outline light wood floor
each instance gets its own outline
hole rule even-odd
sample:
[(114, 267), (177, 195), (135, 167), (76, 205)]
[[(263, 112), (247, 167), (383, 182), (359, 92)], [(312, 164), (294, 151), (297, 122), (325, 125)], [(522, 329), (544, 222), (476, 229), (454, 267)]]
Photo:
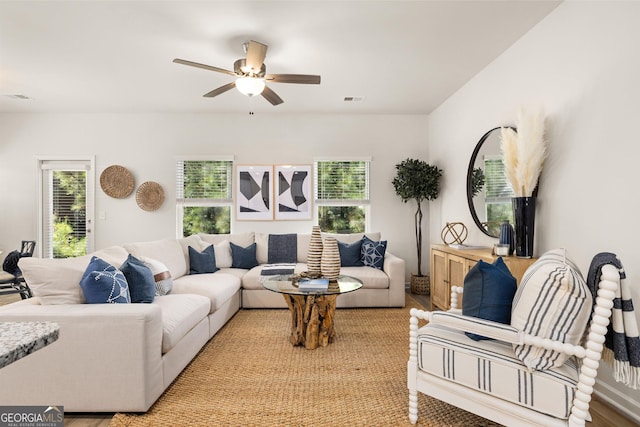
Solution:
[[(614, 408), (602, 401), (594, 394), (590, 407), (593, 421), (587, 423), (587, 427), (640, 427), (640, 425), (625, 417)], [(73, 414), (67, 413), (65, 416), (65, 421), (64, 425), (70, 427), (108, 427), (113, 414)], [(0, 306), (8, 303), (19, 300), (21, 296), (15, 295), (0, 296)], [(411, 295), (427, 308), (429, 305), (429, 296)], [(177, 424), (180, 421), (176, 420)]]

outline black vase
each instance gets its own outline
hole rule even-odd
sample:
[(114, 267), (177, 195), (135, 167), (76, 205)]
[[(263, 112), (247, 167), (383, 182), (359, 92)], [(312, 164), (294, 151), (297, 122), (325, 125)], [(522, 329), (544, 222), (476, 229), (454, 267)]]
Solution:
[(516, 197), (512, 199), (515, 224), (515, 250), (516, 256), (524, 258), (529, 258), (533, 257), (535, 214), (536, 197)]
[(509, 245), (509, 250), (508, 254), (513, 255), (515, 248), (514, 230), (512, 226), (509, 222), (509, 220), (505, 220), (501, 225), (499, 239), (499, 243)]

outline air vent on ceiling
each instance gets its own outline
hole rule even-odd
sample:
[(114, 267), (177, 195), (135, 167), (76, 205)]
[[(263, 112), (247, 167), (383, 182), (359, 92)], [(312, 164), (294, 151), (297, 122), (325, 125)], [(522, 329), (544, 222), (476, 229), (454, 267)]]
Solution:
[(364, 100), (364, 97), (362, 96), (348, 96), (344, 97), (344, 99), (345, 102), (360, 102)]

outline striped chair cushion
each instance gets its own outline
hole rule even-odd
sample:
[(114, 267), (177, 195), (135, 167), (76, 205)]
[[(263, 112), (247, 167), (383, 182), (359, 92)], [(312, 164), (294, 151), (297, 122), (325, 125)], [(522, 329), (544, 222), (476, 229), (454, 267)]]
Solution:
[[(589, 319), (592, 307), (592, 299), (591, 294), (579, 270), (573, 262), (566, 257), (565, 249), (557, 249), (545, 253), (532, 265), (526, 271), (514, 298), (512, 308), (511, 325), (522, 331), (533, 335), (576, 345), (580, 343)], [(530, 369), (542, 370), (561, 366), (569, 356), (565, 354), (529, 345), (514, 345), (515, 354)]]
[(561, 419), (568, 418), (578, 379), (578, 372), (573, 357), (560, 367), (542, 371), (529, 371), (515, 355), (510, 344), (495, 340), (473, 341), (462, 332), (453, 330), (439, 325), (429, 324), (419, 329), (418, 342), (418, 368), (434, 375), (474, 389)]

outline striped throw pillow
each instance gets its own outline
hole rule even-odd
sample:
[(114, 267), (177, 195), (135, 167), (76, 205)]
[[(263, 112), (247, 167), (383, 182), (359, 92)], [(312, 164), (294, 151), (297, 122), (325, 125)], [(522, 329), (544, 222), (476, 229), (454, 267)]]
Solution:
[(167, 267), (161, 261), (143, 256), (139, 258), (146, 266), (150, 268), (153, 275), (154, 275), (155, 287), (155, 295), (158, 296), (166, 295), (170, 293), (172, 289), (173, 281), (171, 274)]
[[(511, 325), (516, 328), (529, 334), (575, 345), (579, 344), (589, 319), (592, 307), (592, 299), (591, 294), (577, 266), (567, 257), (564, 249), (555, 249), (546, 253), (527, 269), (517, 290), (512, 306)], [(515, 354), (530, 370), (543, 370), (561, 366), (570, 357), (565, 354), (529, 345), (513, 345)]]

